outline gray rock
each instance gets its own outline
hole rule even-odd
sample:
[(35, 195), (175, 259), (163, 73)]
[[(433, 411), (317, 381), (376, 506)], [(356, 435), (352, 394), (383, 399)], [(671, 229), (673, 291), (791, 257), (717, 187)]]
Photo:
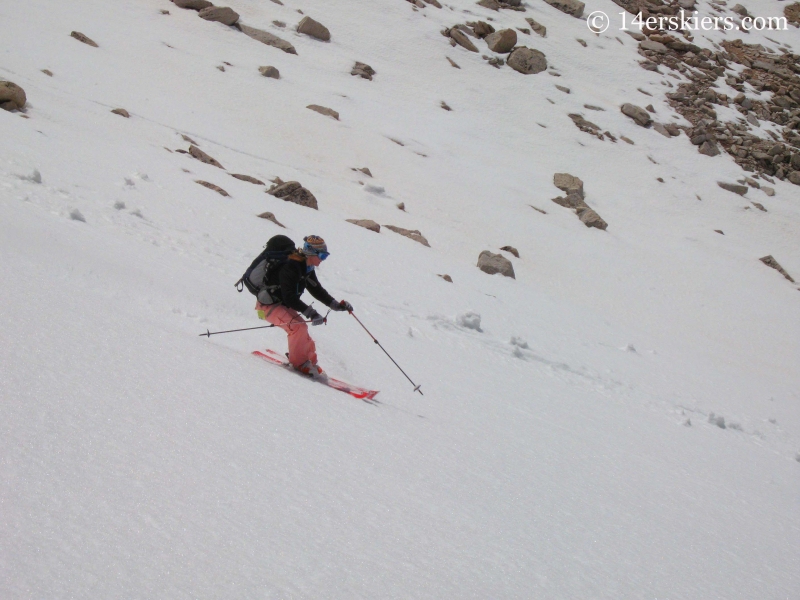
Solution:
[(584, 195), (583, 187), (585, 183), (579, 178), (567, 173), (555, 173), (553, 179), (554, 186), (568, 194), (573, 192), (578, 193), (582, 198)]
[(540, 51), (524, 47), (519, 47), (511, 52), (507, 60), (507, 65), (519, 73), (526, 74), (537, 74), (547, 69), (547, 63), (545, 55)]
[(272, 66), (263, 66), (258, 68), (262, 76), (276, 79), (280, 79), (280, 75), (279, 71), (276, 67)]
[(500, 248), (500, 250), (508, 252), (518, 258), (520, 257), (519, 253), (517, 249), (511, 246), (505, 246)]
[(542, 37), (546, 37), (547, 31), (545, 26), (539, 23), (532, 18), (526, 18), (526, 20), (529, 24), (534, 32), (535, 32)]
[(744, 17), (748, 16), (748, 12), (747, 9), (740, 4), (736, 4), (731, 10), (739, 15)]
[(425, 246), (430, 247), (430, 245), (425, 237), (417, 230), (410, 230), (390, 225), (383, 225), (388, 229), (394, 232), (409, 238)]
[(659, 42), (646, 38), (639, 45), (642, 50), (649, 50), (655, 52), (659, 54), (666, 54), (668, 50), (667, 46)]
[(588, 207), (578, 207), (577, 213), (581, 221), (588, 227), (594, 227), (603, 230), (607, 229), (608, 225), (594, 210)]
[(351, 223), (375, 232), (380, 234), (380, 225), (373, 220), (363, 219), (347, 219), (347, 222)]
[(376, 71), (370, 66), (364, 63), (360, 62), (356, 62), (353, 68), (351, 71), (351, 75), (355, 76), (359, 76), (365, 79), (372, 80), (373, 76), (376, 75)]
[(239, 14), (229, 7), (222, 7), (210, 6), (199, 11), (198, 16), (203, 19), (214, 22), (219, 22), (228, 26), (234, 25), (239, 19)]
[(670, 138), (672, 137), (670, 133), (664, 125), (660, 123), (656, 123), (653, 125), (653, 129), (664, 136)]
[(338, 121), (339, 119), (339, 113), (332, 109), (323, 106), (311, 104), (306, 107), (307, 108), (314, 111), (329, 117), (333, 118)]
[(246, 182), (258, 185), (265, 185), (264, 182), (256, 178), (247, 175), (239, 174), (231, 174), (230, 175), (235, 178)]
[(766, 195), (771, 197), (775, 195), (775, 191), (774, 188), (767, 186), (761, 186), (761, 189)]
[(472, 28), (476, 36), (482, 39), (495, 32), (494, 27), (484, 21), (477, 21), (469, 24)]
[[(439, 274), (438, 276), (442, 278), (445, 281), (451, 283), (453, 283), (453, 281), (451, 277), (447, 274)], [(800, 454), (797, 455), (800, 456)]]
[(172, 0), (175, 5), (181, 8), (188, 9), (192, 9), (198, 11), (202, 10), (209, 7), (213, 7), (213, 3), (207, 0)]
[(800, 171), (794, 171), (790, 173), (789, 174), (787, 178), (789, 181), (795, 185), (799, 185), (800, 187)]
[(480, 253), (477, 265), (479, 269), (488, 274), (492, 275), (499, 273), (507, 277), (515, 279), (515, 275), (512, 263), (506, 258), (500, 254), (495, 254), (487, 250)]
[(702, 154), (709, 156), (716, 156), (720, 154), (720, 150), (714, 142), (710, 140), (708, 140), (702, 143), (698, 151)]
[(200, 180), (196, 180), (196, 184), (197, 183), (201, 185), (218, 193), (223, 196), (228, 197), (229, 195), (225, 190), (218, 186), (212, 183), (206, 181)]
[(91, 46), (96, 48), (99, 47), (97, 43), (84, 34), (76, 31), (72, 31), (70, 35), (75, 39), (83, 43)]
[(788, 280), (794, 283), (795, 281), (782, 267), (770, 254), (766, 256), (759, 259), (759, 260), (768, 266), (776, 270), (784, 276)]
[(128, 111), (122, 108), (118, 108), (111, 111), (114, 114), (127, 118), (131, 117)]
[(449, 36), (459, 45), (468, 50), (472, 52), (478, 52), (477, 48), (467, 36), (460, 30), (456, 28), (452, 28), (449, 33)]
[(318, 210), (318, 202), (314, 195), (297, 181), (292, 181), (284, 183), (277, 184), (268, 189), (267, 193), (281, 199), (306, 207)]
[(586, 5), (578, 0), (544, 0), (550, 5), (565, 13), (578, 18), (582, 17), (585, 6)]
[(635, 121), (639, 125), (643, 127), (649, 127), (652, 122), (650, 115), (646, 110), (638, 106), (628, 103), (621, 105), (621, 112)]
[(497, 53), (509, 53), (517, 45), (517, 35), (515, 31), (511, 29), (504, 29), (488, 35), (485, 40), (490, 50)]
[(726, 190), (739, 195), (744, 196), (747, 192), (749, 188), (747, 186), (734, 184), (723, 182), (718, 181), (717, 183), (719, 187)]
[(292, 44), (285, 40), (268, 32), (247, 26), (239, 24), (238, 27), (240, 31), (249, 37), (269, 46), (277, 48), (287, 53), (296, 55), (297, 54), (296, 50)]
[(560, 196), (552, 199), (553, 202), (561, 206), (575, 210), (582, 208), (588, 208), (588, 206), (585, 202), (584, 197), (576, 191), (569, 191), (566, 196)]
[(330, 31), (323, 25), (310, 17), (306, 16), (300, 22), (297, 27), (298, 32), (322, 41), (330, 41), (331, 37)]
[(224, 167), (215, 159), (194, 145), (190, 145), (189, 154), (196, 159), (202, 162), (219, 168), (224, 170)]
[(285, 228), (285, 226), (281, 223), (280, 223), (272, 212), (266, 212), (259, 214), (258, 217), (269, 220), (279, 226), (283, 228)]
[(25, 106), (27, 99), (24, 89), (12, 82), (8, 81), (0, 81), (0, 105), (7, 110), (21, 110)]
[(497, 0), (478, 0), (477, 4), (486, 8), (497, 11), (502, 7)]

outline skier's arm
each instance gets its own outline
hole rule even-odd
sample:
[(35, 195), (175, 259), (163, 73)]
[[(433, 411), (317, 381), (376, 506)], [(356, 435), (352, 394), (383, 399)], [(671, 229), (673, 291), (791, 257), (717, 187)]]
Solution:
[(326, 291), (317, 278), (315, 272), (311, 272), (306, 279), (308, 286), (308, 291), (313, 297), (327, 306), (330, 306), (336, 302), (332, 296)]

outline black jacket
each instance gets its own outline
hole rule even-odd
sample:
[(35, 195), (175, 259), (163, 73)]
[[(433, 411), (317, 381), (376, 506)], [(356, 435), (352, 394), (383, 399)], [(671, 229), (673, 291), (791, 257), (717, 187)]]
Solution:
[(306, 258), (294, 253), (285, 264), (269, 276), (268, 285), (279, 285), (273, 295), (284, 305), (302, 313), (309, 307), (300, 298), (308, 285), (308, 290), (311, 295), (327, 307), (334, 302), (334, 298), (325, 290), (319, 281), (314, 270), (307, 271)]

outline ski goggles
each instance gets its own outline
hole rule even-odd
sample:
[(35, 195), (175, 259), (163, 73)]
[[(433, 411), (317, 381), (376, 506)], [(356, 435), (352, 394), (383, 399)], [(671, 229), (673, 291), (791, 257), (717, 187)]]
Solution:
[(325, 260), (329, 257), (330, 253), (325, 251), (321, 252), (320, 252), (315, 256), (319, 257), (320, 261), (324, 261)]

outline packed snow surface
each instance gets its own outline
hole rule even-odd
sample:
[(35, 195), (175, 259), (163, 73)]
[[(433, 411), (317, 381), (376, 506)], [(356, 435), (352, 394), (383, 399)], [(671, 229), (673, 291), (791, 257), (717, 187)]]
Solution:
[[(743, 176), (732, 159), (699, 155), (684, 135), (672, 140), (637, 126), (618, 111), (621, 103), (654, 104), (655, 114), (680, 123), (664, 100), (663, 76), (639, 68), (635, 39), (615, 30), (596, 37), (578, 20), (540, 1), (526, 0), (527, 13), (490, 11), (465, 0), (415, 10), (404, 0), (229, 0), (243, 22), (291, 40), (298, 55), (281, 52), (164, 0), (56, 2), (0, 2), (0, 76), (26, 89), (26, 113), (0, 111), (0, 598), (10, 598), (540, 598), (779, 599), (800, 597), (800, 295), (796, 287), (757, 259), (771, 253), (796, 279), (800, 272), (800, 188), (778, 180), (775, 197), (758, 196), (767, 214), (715, 184)], [(331, 251), (318, 276), (333, 296), (351, 301), (357, 315), (425, 394), (421, 396), (348, 313), (331, 313), (327, 326), (312, 328), (323, 368), (336, 377), (380, 391), (377, 405), (368, 404), (250, 356), (253, 349), (285, 350), (285, 334), (272, 329), (199, 338), (201, 332), (258, 326), (251, 295), (232, 286), (270, 235), (323, 235)], [(440, 29), (491, 16), (495, 27), (525, 27), (525, 15), (547, 24), (547, 38), (519, 33), (520, 42), (543, 51), (559, 77), (492, 68), (477, 54), (449, 46)], [(610, 224), (607, 231), (587, 228), (567, 209), (550, 202), (556, 171), (583, 178), (589, 204)], [(227, 173), (301, 181), (319, 200), (319, 211), (282, 201)], [(567, 116), (587, 103), (605, 108), (586, 117), (636, 145), (599, 140), (579, 131)], [(477, 270), (478, 254), (515, 246), (515, 280)], [(294, 32), (301, 11), (328, 26), (333, 39), (327, 44)], [(388, 230), (370, 232), (345, 220), (366, 219), (422, 232), (430, 248)], [(190, 158), (184, 135), (217, 160), (226, 171)], [(746, 5), (755, 15), (778, 16), (783, 5), (757, 0)], [(372, 82), (349, 74), (355, 61), (367, 62), (377, 73)], [(585, 12), (622, 10), (609, 0), (589, 0)], [(339, 121), (306, 109), (312, 103), (339, 111)], [(796, 28), (768, 36), (798, 46)], [(69, 37), (74, 29), (98, 42), (95, 49)], [(258, 74), (265, 64), (279, 68), (279, 81)], [(209, 181), (230, 193), (226, 198), (194, 182)], [(272, 211), (286, 229), (255, 215)], [(696, 42), (706, 46), (724, 34), (714, 31)], [(763, 34), (753, 32), (745, 42), (770, 44)]]

